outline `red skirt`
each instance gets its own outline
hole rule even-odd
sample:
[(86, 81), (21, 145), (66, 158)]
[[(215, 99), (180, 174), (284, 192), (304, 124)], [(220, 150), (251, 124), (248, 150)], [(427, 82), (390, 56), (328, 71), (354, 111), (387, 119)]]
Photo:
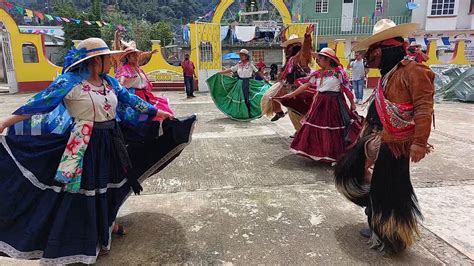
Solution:
[(332, 163), (336, 161), (343, 155), (347, 148), (356, 141), (361, 129), (362, 122), (358, 115), (350, 111), (345, 101), (343, 94), (338, 92), (320, 92), (315, 98), (311, 106), (309, 111), (302, 122), (302, 127), (298, 132), (296, 137), (291, 145), (291, 150), (295, 153), (308, 157), (314, 160)]
[(308, 112), (313, 101), (314, 95), (316, 94), (316, 90), (308, 89), (294, 98), (292, 98), (274, 97), (273, 99), (279, 102), (284, 106), (290, 110), (302, 116), (306, 115), (307, 111)]

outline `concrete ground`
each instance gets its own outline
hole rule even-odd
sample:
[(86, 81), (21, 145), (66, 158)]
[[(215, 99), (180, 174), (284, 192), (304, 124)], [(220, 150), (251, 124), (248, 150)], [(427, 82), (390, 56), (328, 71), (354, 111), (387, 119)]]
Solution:
[[(197, 112), (199, 119), (192, 143), (174, 163), (157, 175), (151, 177), (144, 183), (145, 195), (129, 197), (120, 213), (119, 222), (129, 225), (129, 235), (113, 239), (111, 253), (97, 262), (102, 265), (161, 264), (278, 264), (289, 265), (332, 264), (408, 264), (417, 265), (460, 264), (465, 265), (474, 264), (474, 174), (474, 105), (458, 103), (436, 104), (436, 127), (429, 142), (435, 146), (435, 152), (421, 163), (412, 166), (412, 179), (425, 219), (421, 226), (421, 238), (412, 248), (399, 255), (383, 254), (368, 248), (366, 240), (357, 233), (365, 224), (364, 211), (349, 202), (335, 190), (332, 178), (332, 168), (291, 154), (288, 150), (292, 128), (288, 117), (274, 123), (265, 118), (246, 123), (230, 120), (216, 109), (208, 94), (198, 94), (196, 99), (186, 100), (183, 93), (167, 92), (165, 96), (169, 96), (179, 117)], [(30, 95), (0, 95), (0, 115), (5, 115), (27, 100)], [(0, 265), (9, 264), (23, 265), (27, 262), (0, 257)]]

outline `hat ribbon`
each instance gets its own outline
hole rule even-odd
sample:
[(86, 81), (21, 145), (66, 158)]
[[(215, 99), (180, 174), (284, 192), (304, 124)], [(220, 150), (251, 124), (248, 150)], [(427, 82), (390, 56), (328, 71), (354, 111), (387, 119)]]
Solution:
[(73, 46), (68, 52), (65, 57), (64, 60), (63, 70), (62, 73), (70, 66), (86, 57), (88, 53), (99, 51), (107, 50), (110, 48), (106, 47), (100, 47), (88, 50), (85, 48), (78, 49)]

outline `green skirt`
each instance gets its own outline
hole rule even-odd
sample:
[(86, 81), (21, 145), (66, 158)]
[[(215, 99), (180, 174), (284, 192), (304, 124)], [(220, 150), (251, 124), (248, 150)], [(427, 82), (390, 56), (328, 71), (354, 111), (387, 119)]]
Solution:
[(265, 93), (270, 87), (271, 85), (264, 82), (251, 79), (249, 83), (249, 98), (251, 106), (251, 110), (250, 117), (245, 101), (242, 85), (242, 80), (224, 75), (216, 74), (207, 79), (207, 83), (210, 90), (212, 99), (219, 110), (231, 118), (240, 121), (248, 121), (262, 117), (262, 112), (260, 104), (262, 98)]

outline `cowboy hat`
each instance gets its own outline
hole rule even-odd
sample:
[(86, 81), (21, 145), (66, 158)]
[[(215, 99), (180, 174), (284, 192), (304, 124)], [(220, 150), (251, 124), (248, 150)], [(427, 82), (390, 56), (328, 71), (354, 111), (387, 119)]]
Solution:
[(303, 38), (299, 38), (296, 34), (292, 34), (287, 41), (283, 42), (280, 46), (284, 48), (289, 46), (290, 45), (297, 43), (303, 43)]
[(240, 54), (244, 54), (248, 56), (249, 55), (249, 51), (246, 49), (241, 49), (239, 53)]
[(409, 23), (397, 25), (391, 20), (387, 19), (380, 19), (374, 26), (373, 31), (373, 35), (361, 41), (351, 48), (353, 51), (357, 51), (366, 50), (373, 44), (389, 39), (397, 37), (406, 37), (417, 29), (419, 25), (418, 23)]
[(339, 66), (341, 64), (340, 61), (335, 52), (333, 49), (326, 47), (324, 48), (323, 48), (316, 54), (319, 55), (324, 56), (329, 58), (336, 62)]
[(82, 41), (78, 44), (76, 48), (72, 48), (65, 58), (64, 73), (68, 72), (73, 67), (91, 58), (102, 55), (110, 55), (123, 53), (123, 51), (117, 50), (110, 50), (105, 41), (99, 38), (89, 38)]

